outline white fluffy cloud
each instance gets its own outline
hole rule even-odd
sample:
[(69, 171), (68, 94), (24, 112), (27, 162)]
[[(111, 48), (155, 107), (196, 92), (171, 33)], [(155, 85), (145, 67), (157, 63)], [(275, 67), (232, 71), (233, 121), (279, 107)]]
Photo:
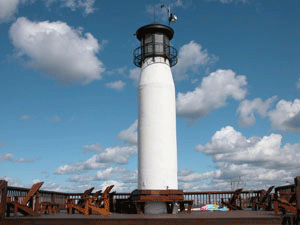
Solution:
[(97, 155), (93, 155), (92, 157), (85, 161), (84, 162), (70, 163), (66, 165), (59, 166), (55, 171), (54, 174), (59, 174), (57, 175), (66, 174), (74, 174), (80, 172), (86, 172), (90, 170), (101, 169), (107, 168), (108, 164), (99, 162), (96, 161)]
[(117, 138), (121, 140), (126, 144), (133, 145), (137, 145), (137, 134), (138, 120), (136, 120), (128, 129), (120, 131), (120, 132), (117, 136)]
[(100, 189), (104, 190), (107, 186), (114, 184), (115, 186), (113, 191), (130, 192), (135, 189), (137, 188), (137, 171), (129, 171), (124, 168), (118, 167), (109, 167), (109, 168), (102, 170), (97, 171), (95, 174), (83, 174), (72, 176), (67, 179), (67, 181), (78, 184), (79, 185), (84, 183), (90, 186), (98, 186), (100, 181), (104, 182), (97, 188), (94, 190)]
[(177, 80), (182, 80), (188, 77), (188, 73), (191, 72), (197, 72), (200, 66), (203, 66), (215, 61), (217, 58), (216, 56), (209, 54), (208, 54), (207, 50), (203, 50), (201, 45), (193, 41), (189, 41), (191, 42), (187, 44), (182, 46), (179, 51), (178, 56), (178, 61), (177, 65), (173, 67), (173, 71), (174, 79)]
[(139, 68), (134, 68), (136, 69), (131, 69), (129, 74), (129, 78), (133, 80), (135, 85), (137, 86), (140, 78), (141, 69)]
[(83, 8), (85, 14), (89, 14), (93, 13), (96, 9), (94, 7), (95, 0), (46, 0), (45, 3), (47, 7), (51, 7), (49, 6), (53, 4), (53, 3), (58, 2), (60, 3), (61, 7), (65, 7), (69, 8), (73, 11), (75, 11), (78, 9), (79, 9)]
[(128, 159), (132, 156), (136, 154), (137, 154), (137, 147), (135, 146), (113, 146), (115, 147), (110, 147), (105, 149), (105, 151), (97, 155), (97, 162), (102, 163), (107, 163), (124, 164), (128, 163)]
[(245, 76), (241, 75), (237, 75), (231, 70), (218, 70), (212, 73), (208, 76), (203, 78), (202, 83), (193, 91), (185, 93), (178, 93), (176, 106), (177, 108), (177, 115), (180, 117), (185, 117), (193, 121), (194, 121), (208, 115), (212, 110), (220, 108), (224, 106), (228, 98), (232, 98), (236, 100), (242, 100), (245, 96), (247, 92), (245, 87), (247, 83)]
[(89, 150), (96, 151), (100, 151), (100, 153), (94, 155), (90, 158), (83, 162), (70, 163), (66, 165), (59, 166), (55, 171), (54, 174), (59, 174), (57, 175), (66, 174), (74, 174), (80, 172), (87, 172), (91, 170), (102, 169), (106, 169), (109, 165), (114, 164), (124, 164), (128, 163), (129, 158), (137, 153), (137, 149), (136, 146), (118, 146), (106, 148), (104, 151), (100, 146), (85, 146), (82, 148)]
[(256, 112), (260, 115), (264, 117), (268, 116), (267, 115), (267, 110), (270, 108), (271, 104), (275, 101), (276, 97), (277, 96), (273, 96), (273, 97), (268, 99), (265, 101), (259, 98), (256, 98), (251, 101), (249, 100), (245, 100), (241, 102), (237, 110), (237, 112), (239, 115), (239, 124), (243, 126), (249, 126), (254, 124), (255, 122), (255, 117), (254, 112)]
[(29, 163), (39, 160), (39, 158), (34, 159), (32, 158), (33, 159), (28, 159), (22, 158), (14, 159), (14, 154), (10, 153), (5, 154), (1, 155), (0, 156), (0, 161), (18, 162), (19, 163)]
[(6, 154), (0, 155), (0, 161), (12, 161), (14, 156), (13, 154), (10, 153)]
[(61, 82), (70, 83), (82, 83), (87, 84), (94, 80), (101, 80), (101, 74), (104, 70), (103, 63), (95, 56), (101, 48), (101, 46), (91, 33), (86, 33), (83, 36), (81, 29), (73, 29), (65, 23), (60, 21), (54, 22), (45, 21), (41, 22), (33, 22), (23, 17), (21, 17), (12, 25), (9, 32), (13, 45), (18, 49), (21, 54), (28, 56), (28, 64), (33, 67), (38, 69), (47, 76), (53, 77)]
[(227, 126), (216, 132), (211, 139), (206, 145), (199, 145), (195, 147), (196, 150), (213, 157), (214, 161), (217, 163), (216, 170), (203, 173), (198, 173), (194, 172), (190, 169), (183, 170), (178, 173), (179, 185), (180, 187), (190, 191), (227, 190), (242, 188), (250, 190), (259, 189), (266, 189), (272, 185), (278, 186), (284, 184), (288, 181), (293, 182), (294, 177), (299, 174), (298, 160), (300, 156), (300, 143), (294, 144), (286, 144), (282, 147), (282, 136), (278, 134), (272, 134), (268, 136), (247, 138), (230, 126)]
[(85, 151), (83, 153), (85, 154), (99, 152), (103, 152), (104, 150), (101, 145), (97, 143), (98, 144), (89, 145), (85, 145), (80, 148), (85, 149)]
[(106, 83), (106, 87), (117, 90), (118, 91), (124, 90), (122, 89), (125, 87), (126, 83), (121, 80), (118, 80), (118, 81)]
[(282, 136), (279, 134), (272, 134), (268, 136), (261, 137), (252, 137), (248, 139), (229, 125), (216, 132), (211, 139), (205, 146), (199, 145), (195, 147), (195, 149), (206, 154), (213, 156), (214, 161), (219, 162), (228, 162), (241, 165), (242, 164), (247, 164), (268, 169), (275, 169), (282, 168), (280, 169), (297, 168), (298, 162), (300, 155), (300, 143), (296, 144), (287, 144), (282, 147)]
[(10, 177), (4, 176), (0, 176), (0, 180), (4, 180), (7, 181), (8, 186), (14, 186), (23, 187), (23, 186), (19, 180), (16, 180)]
[(112, 190), (112, 191), (127, 193), (132, 191), (137, 188), (137, 183), (125, 183), (120, 181), (114, 180), (106, 180), (108, 181), (104, 181), (100, 186), (100, 189), (103, 190), (109, 186), (111, 185), (115, 185), (114, 186)]
[(235, 3), (241, 3), (245, 4), (250, 2), (250, 0), (205, 0), (208, 1), (219, 1), (219, 2), (224, 4)]
[(3, 22), (5, 22), (11, 20), (14, 15), (18, 10), (18, 8), (20, 1), (18, 0), (1, 0), (0, 3), (0, 23)]
[(276, 106), (275, 109), (269, 112), (269, 117), (273, 128), (288, 132), (289, 131), (300, 131), (300, 99), (295, 99), (294, 102), (290, 101), (282, 100), (279, 101)]
[(191, 169), (184, 169), (186, 170), (179, 171), (178, 176), (178, 181), (181, 182), (189, 183), (192, 182), (198, 182), (203, 180), (212, 178), (213, 177), (218, 176), (219, 173), (220, 175), (220, 170), (212, 171), (203, 173), (203, 174), (193, 172)]

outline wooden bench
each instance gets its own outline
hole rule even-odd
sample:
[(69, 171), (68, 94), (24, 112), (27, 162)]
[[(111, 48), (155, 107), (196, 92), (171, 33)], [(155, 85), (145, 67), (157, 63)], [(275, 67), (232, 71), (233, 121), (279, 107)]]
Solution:
[(132, 192), (129, 202), (133, 202), (136, 208), (137, 213), (139, 214), (143, 214), (144, 210), (143, 210), (145, 203), (150, 202), (163, 202), (167, 204), (167, 210), (169, 213), (172, 212), (175, 204), (178, 203), (180, 207), (181, 212), (185, 211), (185, 204), (188, 204), (187, 211), (190, 214), (193, 203), (193, 200), (184, 200), (184, 197), (183, 190), (136, 190)]

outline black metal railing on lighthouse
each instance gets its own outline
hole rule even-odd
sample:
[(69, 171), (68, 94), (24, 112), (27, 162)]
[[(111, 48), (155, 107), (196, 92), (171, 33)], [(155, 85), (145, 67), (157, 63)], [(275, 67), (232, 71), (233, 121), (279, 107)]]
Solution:
[(151, 57), (163, 57), (164, 59), (169, 61), (169, 63), (170, 67), (171, 67), (177, 64), (177, 50), (173, 47), (166, 44), (154, 42), (150, 42), (139, 47), (134, 50), (134, 63), (137, 67), (141, 67), (145, 59)]

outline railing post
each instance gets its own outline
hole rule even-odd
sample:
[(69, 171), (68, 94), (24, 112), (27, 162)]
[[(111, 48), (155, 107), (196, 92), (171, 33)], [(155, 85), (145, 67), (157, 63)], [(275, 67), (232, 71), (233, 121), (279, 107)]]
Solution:
[(3, 180), (1, 180), (0, 183), (1, 198), (0, 207), (0, 221), (3, 220), (4, 220), (6, 210), (7, 198), (7, 181)]
[(39, 192), (37, 192), (36, 195), (35, 202), (35, 206), (34, 211), (39, 211)]
[(51, 196), (51, 202), (54, 203), (55, 203), (55, 197), (56, 197), (54, 193), (52, 193)]
[(209, 199), (209, 204), (211, 204), (211, 193), (209, 191), (208, 195)]
[(297, 218), (296, 216), (298, 222), (300, 219), (300, 176), (297, 176), (295, 179), (295, 188), (296, 198), (296, 202)]

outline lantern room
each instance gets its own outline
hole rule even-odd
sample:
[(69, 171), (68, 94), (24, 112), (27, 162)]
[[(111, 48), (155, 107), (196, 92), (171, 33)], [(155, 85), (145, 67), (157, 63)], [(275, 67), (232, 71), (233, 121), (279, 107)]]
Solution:
[(134, 64), (140, 68), (144, 62), (146, 58), (153, 57), (163, 57), (168, 63), (171, 67), (177, 64), (177, 52), (175, 48), (170, 45), (170, 40), (173, 38), (174, 32), (172, 28), (168, 26), (160, 24), (154, 23), (139, 28), (136, 32), (137, 39), (141, 42), (141, 46), (135, 49), (134, 54)]

